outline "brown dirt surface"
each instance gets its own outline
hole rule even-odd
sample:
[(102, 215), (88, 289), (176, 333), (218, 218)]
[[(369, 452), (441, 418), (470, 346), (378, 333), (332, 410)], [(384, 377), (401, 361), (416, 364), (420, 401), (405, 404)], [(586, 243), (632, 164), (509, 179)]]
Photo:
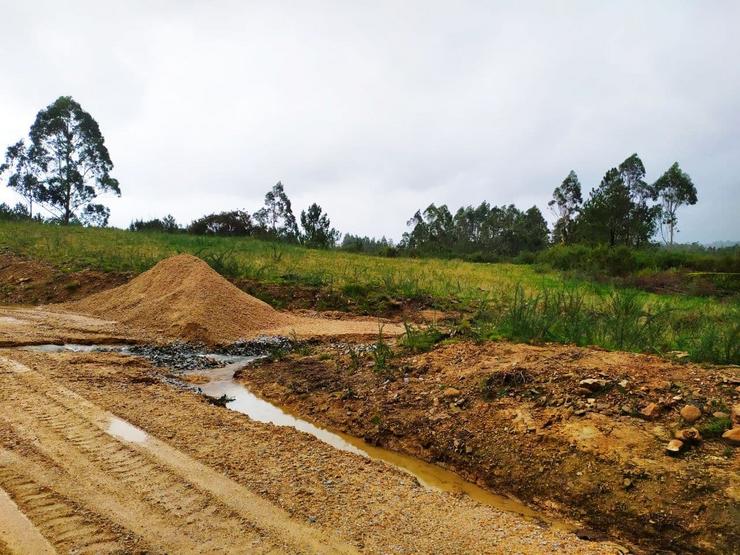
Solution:
[(0, 304), (28, 305), (55, 302), (64, 302), (79, 299), (97, 292), (120, 285), (130, 279), (130, 274), (102, 272), (88, 269), (74, 272), (65, 271), (44, 262), (22, 257), (13, 253), (0, 251)]
[[(0, 486), (43, 537), (58, 551), (79, 553), (128, 552), (419, 553), (616, 553), (614, 544), (578, 540), (575, 536), (476, 503), (468, 498), (427, 490), (406, 474), (384, 464), (336, 450), (310, 436), (291, 429), (257, 423), (241, 414), (209, 405), (201, 396), (161, 383), (159, 372), (140, 360), (108, 353), (44, 354), (5, 349), (0, 354)], [(112, 428), (118, 418), (137, 426), (146, 437), (126, 437)], [(6, 545), (17, 550), (22, 538), (4, 538)], [(7, 515), (0, 512), (0, 530)]]
[[(357, 365), (343, 345), (318, 346), (311, 355), (298, 354), (244, 369), (239, 376), (257, 394), (320, 424), (449, 468), (497, 493), (511, 493), (543, 510), (566, 515), (586, 523), (591, 529), (651, 551), (657, 549), (702, 553), (736, 553), (740, 542), (740, 452), (719, 437), (730, 421), (712, 415), (729, 409), (740, 400), (740, 371), (737, 367), (712, 368), (676, 363), (650, 356), (557, 345), (533, 346), (502, 343), (453, 343), (424, 354), (399, 353), (386, 370), (375, 370), (368, 354)], [(676, 431), (688, 427), (678, 413), (689, 402), (701, 408), (703, 417), (693, 424), (704, 437), (674, 458), (665, 454), (665, 447)], [(658, 413), (650, 420), (639, 411), (654, 402)]]
[(25, 345), (79, 343), (85, 344), (96, 343), (110, 344), (115, 343), (130, 343), (142, 341), (143, 336), (121, 326), (115, 322), (73, 313), (54, 312), (38, 308), (0, 306), (0, 347)]

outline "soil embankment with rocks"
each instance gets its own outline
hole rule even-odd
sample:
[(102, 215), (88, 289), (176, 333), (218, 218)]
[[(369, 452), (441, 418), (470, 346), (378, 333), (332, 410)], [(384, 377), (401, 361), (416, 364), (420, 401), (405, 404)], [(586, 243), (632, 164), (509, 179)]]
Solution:
[(317, 346), (311, 355), (299, 354), (245, 369), (239, 378), (262, 396), (319, 423), (450, 468), (496, 492), (513, 494), (535, 506), (580, 520), (591, 529), (582, 535), (615, 537), (643, 548), (702, 553), (734, 553), (740, 543), (740, 451), (736, 435), (740, 428), (740, 374), (737, 368), (707, 368), (641, 355), (553, 345), (532, 346), (503, 343), (453, 343), (424, 354), (399, 355), (386, 370), (373, 368), (372, 357), (349, 354), (347, 346)]

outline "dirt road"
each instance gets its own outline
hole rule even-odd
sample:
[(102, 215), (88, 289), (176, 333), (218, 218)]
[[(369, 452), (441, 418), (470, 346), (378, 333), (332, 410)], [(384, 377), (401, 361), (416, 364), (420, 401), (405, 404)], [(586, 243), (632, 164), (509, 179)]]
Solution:
[(0, 553), (103, 552), (134, 552), (437, 553), (549, 553), (615, 553), (613, 545), (583, 542), (566, 532), (544, 528), (531, 521), (478, 504), (466, 498), (426, 490), (402, 472), (334, 449), (298, 432), (253, 422), (240, 414), (210, 406), (195, 394), (179, 391), (158, 381), (154, 370), (137, 359), (104, 353), (60, 354), (31, 353), (6, 349), (0, 352), (0, 522)]

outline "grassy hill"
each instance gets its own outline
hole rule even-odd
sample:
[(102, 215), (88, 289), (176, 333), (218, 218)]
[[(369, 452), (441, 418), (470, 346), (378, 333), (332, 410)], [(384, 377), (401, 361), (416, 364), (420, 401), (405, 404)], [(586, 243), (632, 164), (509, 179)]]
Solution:
[(651, 352), (686, 351), (692, 360), (725, 363), (740, 363), (740, 305), (736, 298), (724, 299), (678, 295), (659, 295), (571, 278), (530, 265), (473, 263), (455, 260), (384, 258), (334, 251), (313, 250), (247, 238), (206, 237), (181, 234), (135, 233), (122, 230), (55, 226), (32, 223), (0, 222), (0, 245), (16, 253), (45, 261), (70, 272), (87, 268), (109, 272), (142, 272), (169, 255), (185, 252), (200, 256), (224, 276), (285, 286), (307, 286), (355, 300), (357, 305), (370, 312), (373, 305), (367, 299), (418, 300), (421, 305), (456, 312), (455, 335), (484, 339), (507, 338), (524, 341), (548, 341), (600, 345), (607, 348)]

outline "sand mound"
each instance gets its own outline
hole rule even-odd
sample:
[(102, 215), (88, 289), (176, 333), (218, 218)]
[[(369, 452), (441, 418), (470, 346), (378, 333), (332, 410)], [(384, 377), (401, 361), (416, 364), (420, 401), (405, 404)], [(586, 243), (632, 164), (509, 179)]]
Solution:
[(79, 301), (59, 305), (66, 310), (80, 312), (118, 321), (131, 326), (161, 335), (165, 339), (179, 339), (209, 343), (224, 343), (255, 335), (257, 331), (290, 326), (297, 318), (277, 311), (267, 304), (241, 291), (208, 266), (205, 262), (191, 255), (183, 254), (163, 260), (151, 269), (124, 285), (89, 296)]

